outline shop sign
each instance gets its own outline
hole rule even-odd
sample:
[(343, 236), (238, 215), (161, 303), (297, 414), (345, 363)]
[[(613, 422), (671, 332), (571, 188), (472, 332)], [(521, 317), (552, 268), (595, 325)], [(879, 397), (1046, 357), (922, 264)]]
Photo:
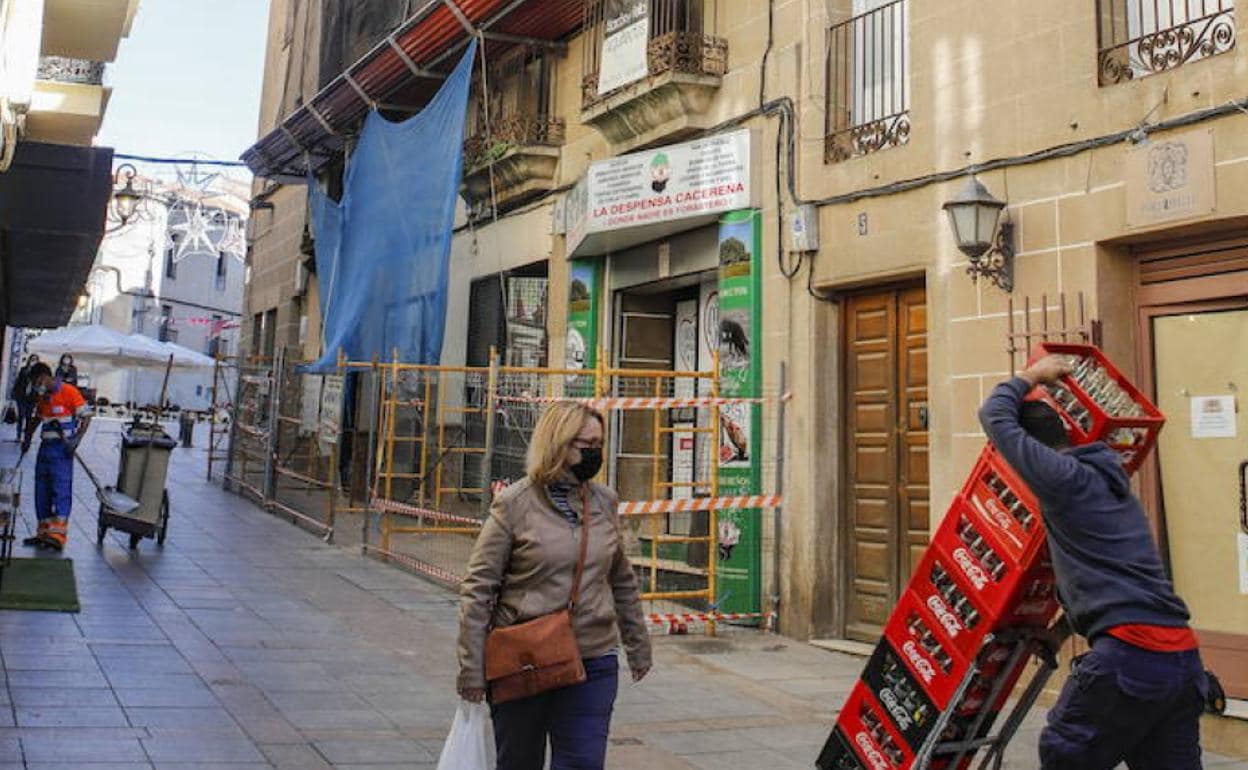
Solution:
[(301, 390), (301, 404), (299, 435), (304, 436), (312, 435), (317, 432), (320, 418), (323, 379), (321, 375), (304, 373), (302, 377)]
[(604, 35), (599, 70), (598, 94), (603, 95), (648, 76), (649, 0), (603, 0), (605, 6)]
[(756, 206), (751, 149), (752, 134), (749, 128), (710, 136), (695, 141), (617, 157), (592, 164), (583, 179), (584, 189), (573, 188), (566, 209), (568, 254), (601, 253), (579, 248), (596, 234), (660, 225), (669, 225), (687, 220), (692, 227), (729, 212)]
[(319, 442), (323, 452), (327, 452), (329, 446), (337, 443), (341, 428), (341, 422), (343, 406), (343, 383), (344, 379), (342, 375), (326, 375), (321, 389)]
[(1178, 134), (1164, 134), (1151, 138), (1127, 151), (1125, 175), (1128, 226), (1135, 228), (1209, 215), (1216, 210), (1216, 195), (1213, 135), (1211, 128)]
[[(758, 397), (761, 392), (761, 254), (762, 250), (761, 213), (754, 209), (729, 213), (720, 220), (719, 241), (718, 337), (720, 360), (720, 394), (726, 397)], [(721, 511), (718, 516), (718, 539), (717, 596), (722, 612), (759, 612), (761, 601), (761, 513), (758, 509)], [(760, 494), (761, 409), (758, 404), (733, 403), (721, 407), (718, 494), (724, 496)]]
[(566, 250), (569, 255), (573, 254), (577, 248), (585, 239), (588, 233), (588, 176), (584, 176), (577, 181), (564, 200), (564, 229), (566, 236)]
[[(569, 369), (581, 369), (592, 370), (596, 365), (598, 334), (599, 304), (601, 292), (602, 273), (601, 260), (597, 259), (573, 260), (570, 271), (568, 317), (564, 368)], [(567, 389), (570, 396), (586, 397), (594, 395), (593, 376), (570, 376)]]

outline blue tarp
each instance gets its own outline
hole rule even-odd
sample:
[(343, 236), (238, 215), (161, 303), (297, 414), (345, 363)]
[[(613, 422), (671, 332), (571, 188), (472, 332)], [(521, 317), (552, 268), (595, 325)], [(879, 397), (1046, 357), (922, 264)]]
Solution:
[(450, 245), (462, 165), (462, 151), (470, 78), (476, 47), (475, 39), (438, 93), (423, 111), (402, 123), (391, 123), (374, 111), (367, 116), (355, 151), (351, 154), (341, 201), (336, 203), (313, 184), (309, 184), (325, 343), (322, 358), (308, 369), (325, 373), (335, 369), (339, 348), (353, 361), (389, 360), (396, 347), (404, 363), (439, 363), (445, 324)]

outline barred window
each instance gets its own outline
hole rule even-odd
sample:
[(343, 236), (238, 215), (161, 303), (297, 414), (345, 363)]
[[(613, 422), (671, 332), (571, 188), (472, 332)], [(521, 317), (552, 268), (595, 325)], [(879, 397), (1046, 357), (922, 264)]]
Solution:
[(1166, 71), (1188, 63), (1226, 52), (1234, 48), (1236, 36), (1233, 0), (1098, 0), (1098, 75), (1100, 86), (1110, 85)]

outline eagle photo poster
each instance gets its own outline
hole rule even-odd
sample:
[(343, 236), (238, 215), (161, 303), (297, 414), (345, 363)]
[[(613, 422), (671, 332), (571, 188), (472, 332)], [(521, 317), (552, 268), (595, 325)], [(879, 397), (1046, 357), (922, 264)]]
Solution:
[[(753, 209), (731, 212), (720, 219), (718, 310), (721, 396), (755, 398), (761, 394), (761, 360), (757, 346), (761, 336), (761, 212)], [(761, 512), (757, 509), (721, 511), (718, 516), (718, 599), (720, 612), (759, 612), (761, 601)], [(758, 460), (761, 434), (761, 410), (758, 404), (732, 403), (721, 407), (720, 420), (719, 495), (726, 496), (759, 494), (761, 470)]]

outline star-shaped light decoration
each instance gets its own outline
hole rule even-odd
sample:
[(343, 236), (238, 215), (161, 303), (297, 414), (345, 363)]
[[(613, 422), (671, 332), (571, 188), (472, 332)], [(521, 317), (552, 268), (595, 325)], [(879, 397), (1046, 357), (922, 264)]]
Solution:
[(243, 229), (240, 220), (228, 216), (224, 232), (217, 243), (217, 250), (242, 258), (246, 255), (246, 243)]
[(175, 167), (178, 183), (182, 187), (202, 193), (207, 193), (211, 185), (218, 177), (220, 173), (202, 171), (196, 159), (190, 159), (185, 166), (181, 163), (176, 164)]
[(188, 253), (198, 253), (202, 250), (206, 253), (215, 254), (216, 249), (209, 235), (211, 223), (209, 215), (205, 211), (202, 205), (196, 202), (190, 205), (178, 204), (177, 208), (184, 212), (184, 220), (169, 227), (170, 231), (181, 236), (176, 241), (176, 249), (173, 255), (173, 262), (178, 262)]

